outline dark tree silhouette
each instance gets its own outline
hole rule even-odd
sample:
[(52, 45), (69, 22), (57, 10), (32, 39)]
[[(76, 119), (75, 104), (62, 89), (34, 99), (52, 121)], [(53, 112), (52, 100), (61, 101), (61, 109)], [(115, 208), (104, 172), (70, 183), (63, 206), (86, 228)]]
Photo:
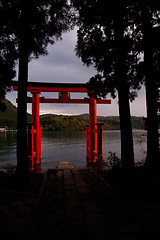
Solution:
[[(9, 59), (0, 56), (0, 111), (5, 111), (6, 107), (4, 102), (3, 101), (5, 98), (6, 92), (10, 91), (11, 89), (11, 81), (14, 77), (15, 76), (14, 65), (14, 60), (13, 62)], [(2, 51), (2, 48), (1, 49)]]
[(158, 23), (159, 23), (159, 17), (160, 16), (156, 17), (156, 13), (160, 10), (160, 2), (158, 1), (154, 2), (150, 1), (146, 1), (142, 0), (140, 4), (141, 9), (142, 25), (143, 40), (144, 54), (144, 68), (145, 82), (146, 90), (147, 112), (147, 154), (146, 161), (145, 165), (149, 168), (155, 169), (159, 169), (160, 167), (159, 154), (159, 147), (158, 128), (157, 107), (156, 96), (157, 86), (156, 81), (156, 77), (155, 73), (158, 73), (157, 68), (155, 65), (156, 63), (156, 54), (154, 54), (154, 49), (157, 53), (156, 45), (154, 41), (153, 34), (155, 31), (152, 27)]
[(158, 124), (160, 128), (160, 85), (157, 89), (157, 110)]
[(160, 38), (160, 26), (157, 26), (152, 29), (153, 46), (153, 67), (154, 75), (156, 83), (156, 95), (157, 109), (158, 121), (160, 124), (160, 117), (159, 119), (160, 113), (160, 79), (159, 81), (160, 77), (160, 44), (159, 46)]
[(6, 107), (3, 101), (5, 98), (6, 92), (11, 90), (11, 81), (15, 76), (15, 71), (14, 69), (15, 65), (15, 61), (17, 58), (17, 51), (16, 53), (14, 38), (10, 36), (12, 35), (12, 30), (10, 26), (9, 20), (7, 17), (10, 11), (10, 9), (7, 1), (0, 1), (0, 111), (5, 111)]
[(159, 46), (160, 38), (160, 26), (156, 27), (155, 26), (152, 30), (153, 44), (153, 65), (154, 75), (156, 83), (156, 95), (157, 109), (158, 123), (160, 123), (160, 44)]
[(131, 168), (134, 166), (134, 162), (133, 141), (132, 133), (131, 118), (130, 114), (129, 97), (129, 85), (127, 81), (127, 71), (126, 67), (127, 55), (127, 50), (125, 44), (127, 45), (127, 41), (126, 43), (124, 36), (124, 31), (125, 27), (123, 24), (123, 17), (124, 8), (127, 6), (123, 6), (120, 2), (117, 7), (118, 11), (116, 11), (116, 17), (114, 18), (114, 22), (115, 40), (116, 44), (115, 65), (115, 77), (117, 81), (117, 85), (119, 104), (120, 127), (121, 131), (121, 156), (122, 164), (123, 168), (127, 168), (125, 169)]
[(68, 1), (66, 0), (61, 1), (57, 0), (29, 0), (25, 1), (9, 0), (9, 5), (11, 9), (13, 36), (15, 37), (19, 54), (19, 61), (18, 84), (18, 102), (17, 125), (17, 166), (16, 173), (21, 174), (21, 176), (25, 176), (27, 172), (27, 135), (26, 131), (27, 125), (27, 92), (28, 70), (28, 63), (33, 57), (38, 58), (42, 54), (47, 54), (47, 47), (48, 43), (53, 44), (56, 40), (60, 39), (63, 32), (68, 30), (73, 27), (72, 21), (74, 16), (70, 5)]
[[(135, 47), (135, 38), (137, 41), (137, 36), (134, 29), (133, 13), (133, 6), (132, 1), (124, 1), (122, 2), (114, 1), (107, 3), (104, 1), (91, 1), (73, 1), (75, 6), (79, 12), (79, 21), (78, 40), (76, 48), (77, 55), (81, 58), (84, 63), (88, 65), (93, 64), (100, 74), (91, 79), (89, 86), (91, 87), (93, 83), (98, 79), (98, 85), (100, 84), (100, 78), (104, 80), (104, 84), (108, 86), (112, 91), (113, 96), (116, 88), (118, 92), (121, 133), (121, 151), (122, 165), (124, 169), (132, 169), (134, 165), (133, 141), (131, 123), (129, 100), (129, 98), (133, 99), (136, 94), (135, 89), (140, 89), (140, 83), (138, 75), (140, 65), (137, 65), (138, 61), (138, 53)], [(97, 91), (101, 92), (99, 86)]]
[(137, 71), (139, 71), (138, 77), (138, 81), (140, 80), (144, 82), (146, 89), (147, 116), (147, 154), (145, 166), (149, 168), (155, 169), (159, 169), (159, 142), (158, 137), (157, 104), (158, 86), (160, 74), (160, 60), (160, 51), (159, 43), (160, 37), (160, 30), (159, 25), (160, 19), (159, 15), (160, 11), (160, 0), (153, 1), (149, 0), (138, 0), (133, 2), (132, 8), (129, 16), (132, 18), (134, 28), (129, 29), (133, 32), (132, 36), (133, 44), (134, 48), (137, 53), (143, 53), (144, 57), (144, 60), (138, 63)]

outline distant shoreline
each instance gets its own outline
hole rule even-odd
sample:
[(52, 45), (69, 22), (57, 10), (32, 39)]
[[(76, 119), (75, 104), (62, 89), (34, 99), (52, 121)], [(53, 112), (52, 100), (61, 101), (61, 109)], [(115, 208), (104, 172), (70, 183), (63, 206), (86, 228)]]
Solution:
[[(42, 131), (85, 131), (86, 129), (86, 125), (89, 124), (89, 116), (88, 112), (83, 114), (77, 115), (66, 115), (46, 114), (40, 115), (40, 123), (42, 127)], [(10, 101), (6, 99), (4, 102), (5, 103), (7, 108), (5, 112), (0, 112), (0, 129), (4, 130), (4, 132), (7, 131), (16, 130), (17, 128), (17, 107), (13, 105)], [(103, 127), (104, 130), (120, 130), (119, 117), (120, 116), (97, 116), (97, 121), (104, 124)], [(132, 128), (135, 129), (145, 129), (145, 122), (143, 117), (139, 117), (133, 116), (131, 117), (132, 123)], [(27, 121), (30, 122), (31, 120), (31, 114), (27, 114)]]
[(17, 130), (11, 130), (13, 129), (7, 130), (1, 130), (0, 128), (0, 133), (13, 132), (17, 132)]
[[(45, 133), (50, 132), (86, 132), (86, 130), (58, 130), (50, 131), (52, 130), (48, 131), (44, 130), (45, 131), (41, 131)], [(17, 130), (6, 130), (4, 131), (0, 131), (0, 133), (17, 133)], [(120, 131), (120, 129), (106, 129), (108, 130), (104, 129), (102, 130), (105, 131)], [(132, 129), (132, 131), (142, 131), (146, 132), (148, 130), (142, 129)], [(159, 133), (160, 135), (160, 130)]]

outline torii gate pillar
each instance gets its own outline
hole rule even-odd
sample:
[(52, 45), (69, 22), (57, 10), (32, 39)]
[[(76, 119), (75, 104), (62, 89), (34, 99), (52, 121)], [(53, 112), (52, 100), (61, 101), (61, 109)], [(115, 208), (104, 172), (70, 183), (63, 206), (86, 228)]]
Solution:
[(88, 159), (88, 163), (95, 162), (96, 162), (97, 158), (97, 124), (97, 101), (94, 95), (94, 93), (90, 93), (89, 102), (89, 137), (88, 137), (90, 149), (90, 155)]
[(32, 90), (31, 94), (32, 92), (32, 122), (36, 131), (35, 138), (35, 149), (36, 155), (35, 160), (35, 164), (40, 164), (40, 147), (41, 149), (40, 144), (40, 135), (39, 118), (39, 98), (40, 92), (33, 92)]

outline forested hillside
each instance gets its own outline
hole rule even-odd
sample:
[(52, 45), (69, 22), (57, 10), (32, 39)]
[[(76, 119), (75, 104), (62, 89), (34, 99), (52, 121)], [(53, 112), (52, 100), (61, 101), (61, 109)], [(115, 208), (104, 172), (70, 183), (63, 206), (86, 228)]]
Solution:
[[(15, 106), (8, 100), (6, 99), (2, 102), (4, 102), (6, 106), (6, 110), (3, 112), (0, 111), (0, 127), (5, 127), (5, 126), (9, 129), (16, 129), (17, 125), (17, 110), (16, 106)], [(31, 121), (31, 116), (32, 115), (28, 114), (28, 121)]]
[[(119, 127), (119, 116), (98, 116), (97, 118), (98, 122), (103, 122), (104, 124), (104, 129), (108, 130), (109, 129), (119, 129), (120, 125)], [(132, 116), (131, 118), (132, 124), (132, 128), (135, 129), (144, 129), (144, 123), (145, 125), (143, 118), (144, 117), (140, 117)], [(81, 114), (80, 116), (86, 119), (90, 118), (89, 117), (89, 114)]]
[(82, 131), (86, 129), (86, 124), (88, 124), (88, 120), (83, 118), (84, 117), (76, 116), (71, 116), (59, 115), (55, 115), (43, 116), (43, 114), (40, 118), (40, 122), (42, 126), (42, 130), (45, 131), (78, 131)]
[[(89, 122), (89, 115), (87, 114), (83, 114), (78, 116), (60, 115), (49, 114), (45, 114), (40, 116), (40, 123), (42, 126), (42, 131), (82, 131), (86, 129), (86, 126)], [(6, 126), (10, 129), (15, 129), (17, 125), (17, 108), (10, 101), (6, 100), (5, 101), (7, 108), (5, 112), (0, 112), (0, 127), (4, 127)], [(117, 116), (108, 116), (106, 117), (102, 116), (98, 116), (98, 122), (102, 122), (104, 125), (103, 129), (106, 130), (117, 130), (120, 128), (119, 123), (119, 117)], [(144, 123), (143, 118), (139, 117), (134, 117), (133, 115), (132, 120), (132, 125), (133, 129), (144, 129)], [(31, 116), (32, 115), (28, 114), (28, 121), (31, 121)]]
[[(42, 115), (40, 118), (40, 122), (42, 126), (42, 130), (47, 131), (65, 131), (70, 130), (76, 131), (85, 130), (86, 128), (86, 126), (89, 122), (89, 118), (88, 120), (89, 115), (88, 114), (84, 114), (77, 116), (72, 116), (56, 115), (49, 114), (45, 115)], [(117, 116), (106, 116), (108, 117), (101, 116), (97, 116), (98, 122), (102, 122), (104, 124), (103, 129), (106, 130), (119, 130), (120, 128), (119, 121), (119, 117)], [(133, 116), (132, 119), (132, 125), (133, 129), (144, 129), (144, 123), (143, 118)]]

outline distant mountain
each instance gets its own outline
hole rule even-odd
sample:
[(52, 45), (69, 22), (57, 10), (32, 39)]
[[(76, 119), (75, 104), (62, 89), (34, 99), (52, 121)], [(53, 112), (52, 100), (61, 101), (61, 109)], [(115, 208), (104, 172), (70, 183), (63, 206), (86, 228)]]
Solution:
[[(49, 114), (45, 114), (40, 116), (40, 120), (42, 127), (43, 130), (51, 130), (55, 131), (57, 130), (61, 131), (70, 130), (85, 130), (86, 126), (89, 122), (89, 114), (82, 114), (74, 116), (61, 115)], [(120, 129), (119, 120), (119, 116), (98, 116), (97, 118), (98, 122), (102, 122), (104, 124), (103, 129), (106, 130), (118, 130)], [(144, 129), (144, 122), (142, 117), (137, 117), (133, 116), (132, 119), (132, 125), (133, 129)]]
[[(4, 102), (6, 106), (6, 110), (3, 112), (0, 111), (0, 127), (4, 127), (7, 126), (9, 128), (16, 128), (17, 124), (17, 107), (10, 102), (10, 101), (6, 99), (2, 101)], [(32, 115), (28, 114), (28, 121), (31, 121), (31, 116)]]
[[(85, 130), (87, 125), (89, 121), (89, 114), (73, 115), (72, 116), (68, 115), (67, 115), (44, 114), (40, 116), (40, 122), (42, 126), (42, 130), (47, 131), (68, 131), (68, 130), (72, 131)], [(6, 126), (9, 128), (16, 128), (17, 124), (17, 108), (8, 100), (4, 100), (5, 105), (6, 104), (7, 108), (5, 112), (0, 112), (0, 127), (4, 127)], [(97, 116), (98, 122), (102, 122), (104, 124), (103, 129), (106, 130), (116, 130), (120, 129), (119, 120), (119, 116)], [(133, 116), (132, 119), (132, 125), (133, 129), (144, 129), (144, 122), (142, 117), (137, 117)], [(28, 121), (31, 121), (31, 116), (32, 115), (28, 114)]]
[(42, 114), (41, 116), (40, 114), (40, 119), (47, 118), (47, 117), (60, 116), (56, 114)]
[(89, 118), (89, 114), (87, 113), (83, 114), (81, 114), (78, 116), (85, 118)]
[(88, 120), (83, 118), (79, 116), (72, 116), (64, 115), (46, 114), (48, 115), (44, 115), (40, 116), (40, 121), (42, 128), (43, 131), (82, 131), (86, 129), (86, 125), (88, 124)]
[(5, 99), (4, 101), (3, 99), (3, 104), (4, 102), (6, 106), (6, 110), (3, 112), (0, 111), (0, 119), (11, 120), (16, 120), (17, 116), (17, 110), (16, 106), (13, 105), (9, 100)]
[[(100, 121), (104, 122), (104, 128), (105, 130), (105, 126), (107, 122), (108, 122), (107, 126), (110, 122), (111, 125), (115, 125), (115, 126), (117, 130), (117, 126), (119, 129), (119, 116), (97, 116), (97, 120)], [(145, 125), (143, 118), (144, 117), (140, 117), (132, 116), (131, 118), (132, 124), (132, 128), (135, 129), (144, 129), (144, 125)], [(90, 118), (89, 117), (89, 114), (85, 113), (85, 114), (78, 115), (86, 119)]]
[(133, 116), (131, 118), (132, 124), (132, 128), (135, 129), (145, 129), (145, 123), (143, 117), (139, 117)]
[[(119, 121), (119, 116), (97, 116), (97, 119), (100, 120), (112, 120)], [(89, 114), (87, 113), (83, 114), (81, 114), (78, 116), (85, 118), (89, 118)]]

